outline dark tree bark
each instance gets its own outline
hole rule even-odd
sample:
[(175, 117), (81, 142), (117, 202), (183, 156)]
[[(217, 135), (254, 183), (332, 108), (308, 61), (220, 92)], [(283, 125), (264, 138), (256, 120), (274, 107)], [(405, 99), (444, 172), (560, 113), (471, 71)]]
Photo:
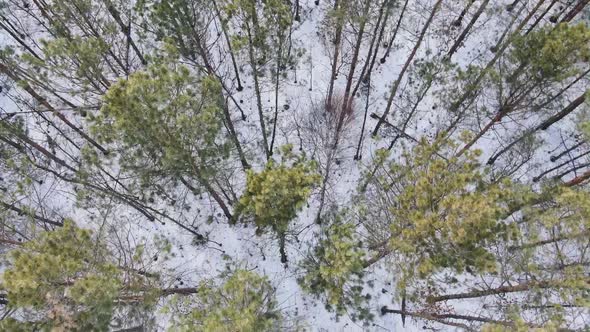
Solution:
[(575, 18), (590, 2), (590, 0), (579, 0), (579, 2), (573, 7), (571, 11), (566, 14), (562, 19), (561, 21), (562, 23), (567, 22), (569, 22)]
[(500, 58), (511, 43), (513, 37), (520, 33), (523, 27), (525, 26), (535, 13), (546, 0), (540, 0), (534, 8), (527, 16), (518, 26), (513, 32), (508, 39), (509, 40), (504, 41), (502, 45), (499, 50), (497, 50), (493, 59), (487, 63), (486, 67), (482, 70), (475, 80), (469, 86), (465, 88), (465, 92), (452, 104), (449, 110), (450, 113), (454, 113), (458, 111), (462, 104), (474, 94), (474, 90), (478, 88), (481, 82), (490, 70), (496, 63)]
[(90, 137), (82, 130), (77, 126), (70, 122), (62, 113), (58, 111), (43, 97), (36, 92), (30, 85), (23, 81), (7, 67), (3, 64), (0, 64), (0, 72), (4, 73), (9, 77), (15, 82), (19, 82), (22, 88), (38, 102), (49, 110), (57, 117), (69, 127), (90, 143), (104, 154), (108, 154), (108, 150), (100, 145), (100, 144)]
[[(342, 35), (344, 23), (343, 20), (344, 19), (343, 15), (338, 15), (336, 22), (336, 27), (334, 54), (332, 58), (331, 76), (328, 91), (326, 102), (326, 108), (329, 112), (332, 108), (332, 101), (334, 90), (334, 84), (337, 76), (338, 60), (340, 53)], [(347, 1), (345, 0), (335, 0), (334, 7), (334, 11), (346, 10), (346, 5), (341, 4), (341, 1)]]
[[(528, 291), (532, 289), (564, 288), (569, 286), (561, 280), (556, 281), (552, 280), (533, 280), (514, 285), (503, 286), (481, 290), (474, 290), (469, 292), (436, 296), (432, 296), (427, 298), (428, 303), (434, 303), (452, 300), (478, 298), (488, 296), (505, 294)], [(586, 283), (590, 284), (590, 279), (586, 279)]]
[(4, 207), (4, 208), (12, 211), (15, 212), (20, 215), (27, 215), (41, 222), (60, 227), (63, 226), (63, 222), (60, 222), (48, 219), (33, 213), (33, 214), (30, 213), (15, 205), (0, 201), (0, 206)]
[(446, 60), (450, 60), (457, 50), (463, 46), (464, 41), (471, 30), (480, 17), (483, 12), (487, 6), (490, 0), (484, 0), (472, 18), (467, 26), (462, 32), (457, 39), (447, 54), (445, 58)]
[(139, 49), (137, 45), (131, 36), (131, 32), (130, 25), (126, 25), (122, 20), (119, 12), (113, 5), (110, 0), (104, 0), (106, 5), (107, 9), (115, 21), (118, 25), (121, 31), (126, 37), (128, 42), (131, 46), (143, 65), (147, 65), (147, 62), (142, 53)]
[(390, 94), (385, 111), (378, 121), (378, 122), (373, 131), (372, 135), (375, 136), (378, 134), (379, 129), (389, 114), (395, 97), (404, 75), (407, 70), (412, 62), (418, 50), (419, 49), (427, 31), (435, 15), (438, 11), (443, 0), (438, 0), (435, 4), (433, 8), (427, 21), (423, 27), (419, 37), (411, 53), (405, 63), (396, 81), (395, 81)]
[(369, 0), (365, 0), (363, 11), (355, 45), (353, 56), (350, 67), (346, 85), (343, 99), (342, 108), (339, 113), (337, 126), (336, 129), (336, 140), (338, 140), (339, 134), (342, 128), (344, 121), (345, 117), (352, 111), (351, 106), (354, 95), (351, 96), (351, 91), (354, 78), (355, 71), (358, 63), (358, 59), (360, 51), (369, 9), (371, 1)]
[(406, 0), (403, 7), (402, 8), (400, 15), (398, 19), (392, 35), (388, 43), (386, 52), (380, 60), (382, 64), (386, 62), (386, 58), (389, 57), (391, 49), (392, 49), (394, 43), (402, 21), (409, 2), (409, 0)]
[(239, 71), (231, 43), (231, 40), (228, 35), (227, 31), (227, 27), (222, 17), (217, 5), (217, 1), (214, 0), (212, 1), (215, 12), (219, 19), (222, 31), (224, 35), (226, 42), (229, 51), (230, 57), (238, 85), (239, 86), (235, 89), (239, 92), (243, 90), (243, 88), (239, 74)]
[(494, 164), (497, 159), (502, 155), (508, 151), (517, 144), (536, 132), (540, 130), (546, 130), (552, 125), (559, 121), (572, 112), (584, 102), (585, 98), (585, 94), (582, 94), (561, 111), (558, 113), (547, 119), (540, 124), (529, 130), (523, 135), (509, 144), (501, 150), (488, 159), (487, 164), (490, 165)]

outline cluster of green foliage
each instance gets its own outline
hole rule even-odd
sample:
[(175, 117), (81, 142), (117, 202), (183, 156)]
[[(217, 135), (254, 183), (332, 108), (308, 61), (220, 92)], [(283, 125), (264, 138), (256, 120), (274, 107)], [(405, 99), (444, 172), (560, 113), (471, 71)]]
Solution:
[[(222, 9), (226, 16), (226, 22), (236, 20), (236, 25), (245, 30), (252, 29), (252, 37), (253, 47), (260, 50), (264, 53), (277, 46), (284, 37), (284, 34), (291, 24), (292, 18), (291, 8), (289, 2), (284, 0), (268, 0), (264, 1), (256, 0), (238, 0), (230, 1), (222, 0)], [(245, 32), (240, 35), (236, 35), (232, 36), (232, 43), (235, 49), (239, 50), (245, 47), (249, 43), (248, 36)], [(262, 62), (265, 61), (263, 57)]]
[(58, 38), (45, 41), (43, 39), (42, 44), (44, 56), (43, 60), (25, 54), (24, 58), (39, 71), (38, 74), (43, 75), (46, 80), (50, 74), (65, 78), (71, 82), (75, 82), (84, 88), (72, 93), (81, 93), (88, 92), (94, 83), (100, 81), (105, 70), (102, 60), (104, 55), (107, 51), (108, 47), (102, 39), (94, 37), (88, 37), (72, 36), (67, 38)]
[(203, 181), (218, 172), (218, 161), (226, 157), (229, 152), (224, 140), (219, 139), (223, 118), (223, 112), (220, 107), (221, 87), (217, 80), (208, 76), (201, 78), (195, 77), (186, 66), (176, 63), (173, 56), (150, 66), (144, 71), (138, 71), (112, 85), (103, 98), (103, 104), (100, 114), (92, 119), (93, 123), (92, 132), (102, 142), (120, 144), (120, 163), (123, 168), (139, 176), (143, 186), (148, 187), (158, 179), (178, 179), (183, 176)]
[[(9, 253), (9, 265), (2, 275), (1, 288), (6, 292), (9, 307), (14, 308), (33, 309), (40, 313), (39, 320), (28, 323), (51, 330), (107, 330), (113, 313), (115, 301), (122, 287), (119, 269), (105, 259), (106, 248), (94, 240), (90, 231), (78, 228), (72, 221), (67, 220), (62, 228), (41, 234), (36, 240), (27, 243)], [(13, 324), (16, 322), (4, 321), (0, 324)]]
[(287, 257), (285, 251), (285, 236), (289, 229), (289, 225), (306, 203), (313, 189), (320, 180), (320, 175), (316, 172), (317, 166), (316, 161), (307, 161), (304, 155), (297, 156), (292, 151), (292, 145), (286, 145), (281, 148), (282, 154), (280, 164), (271, 159), (267, 163), (264, 170), (258, 173), (252, 170), (247, 170), (246, 187), (236, 207), (235, 219), (241, 216), (253, 218), (257, 228), (257, 233), (260, 234), (269, 229), (278, 236), (282, 263), (287, 263)]
[(573, 26), (566, 23), (562, 23), (554, 27), (547, 26), (540, 29), (536, 30), (525, 36), (518, 36), (513, 42), (513, 48), (510, 55), (517, 64), (528, 66), (527, 75), (532, 75), (533, 80), (544, 80), (551, 79), (557, 81), (561, 81), (567, 77), (577, 72), (576, 63), (580, 61), (590, 61), (590, 29), (586, 24), (582, 23)]
[(362, 248), (362, 244), (356, 237), (356, 229), (354, 224), (342, 222), (342, 217), (336, 216), (334, 221), (327, 226), (320, 242), (316, 245), (311, 253), (300, 264), (305, 273), (298, 281), (304, 290), (309, 293), (321, 298), (325, 295), (325, 300), (327, 309), (335, 312), (339, 315), (345, 314), (349, 308), (354, 309), (349, 313), (353, 319), (368, 320), (373, 316), (364, 306), (366, 299), (362, 294), (363, 286), (362, 278), (364, 274), (366, 252)]
[(319, 181), (320, 177), (316, 170), (317, 166), (316, 161), (307, 161), (304, 155), (298, 156), (293, 153), (291, 144), (281, 147), (282, 153), (280, 164), (271, 159), (266, 165), (265, 169), (258, 173), (253, 170), (247, 170), (246, 187), (239, 201), (236, 215), (252, 216), (260, 232), (268, 228), (281, 235), (288, 231), (290, 221), (294, 219), (305, 204), (313, 189)]
[(216, 285), (210, 280), (202, 282), (195, 296), (186, 299), (183, 303), (190, 307), (189, 311), (180, 315), (180, 319), (175, 321), (172, 331), (201, 331), (205, 332), (224, 331), (254, 332), (263, 331), (276, 331), (280, 322), (281, 315), (274, 297), (275, 290), (266, 277), (247, 270), (240, 269), (232, 272), (222, 285)]
[(136, 5), (139, 14), (143, 16), (141, 24), (147, 30), (153, 31), (155, 39), (158, 41), (164, 40), (170, 42), (176, 46), (181, 54), (188, 59), (195, 61), (198, 57), (200, 47), (204, 47), (202, 39), (206, 39), (206, 35), (201, 35), (204, 22), (207, 19), (205, 14), (209, 8), (212, 2), (198, 2), (183, 0), (139, 0)]
[(515, 187), (507, 180), (494, 183), (488, 181), (477, 160), (480, 150), (470, 151), (461, 156), (441, 157), (440, 153), (446, 149), (453, 149), (457, 146), (449, 141), (440, 139), (431, 144), (423, 140), (411, 151), (404, 152), (401, 162), (388, 162), (384, 171), (376, 175), (377, 194), (389, 197), (390, 232), (392, 236), (388, 242), (389, 249), (401, 255), (400, 267), (404, 273), (402, 280), (412, 279), (416, 276), (426, 277), (442, 268), (448, 268), (460, 273), (466, 271), (492, 271), (496, 269), (494, 256), (488, 251), (487, 246), (497, 240), (506, 240), (515, 237), (517, 229), (499, 220), (519, 194)]

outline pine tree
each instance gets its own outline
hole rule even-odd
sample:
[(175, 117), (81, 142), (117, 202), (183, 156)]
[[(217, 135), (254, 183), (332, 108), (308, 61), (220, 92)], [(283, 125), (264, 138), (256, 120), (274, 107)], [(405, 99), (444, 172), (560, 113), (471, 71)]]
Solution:
[(275, 299), (275, 290), (267, 278), (247, 270), (239, 269), (230, 273), (221, 285), (216, 285), (213, 280), (203, 281), (194, 296), (183, 301), (178, 305), (180, 311), (172, 329), (174, 331), (236, 331), (243, 332), (266, 331), (275, 331), (280, 324), (281, 314)]
[(216, 80), (208, 76), (197, 78), (184, 66), (173, 63), (172, 59), (164, 58), (162, 63), (154, 63), (145, 71), (136, 72), (127, 79), (119, 81), (111, 87), (105, 96), (100, 115), (93, 118), (93, 133), (103, 142), (111, 144), (115, 142), (121, 167), (137, 176), (139, 189), (150, 189), (155, 191), (154, 184), (166, 185), (169, 181), (182, 183), (197, 195), (201, 194), (199, 186), (212, 197), (229, 220), (232, 216), (226, 202), (216, 188), (212, 184), (223, 158), (227, 158), (228, 154), (227, 143), (219, 137), (223, 121), (223, 112), (220, 108), (221, 88)]
[(93, 240), (91, 233), (87, 230), (77, 228), (72, 221), (66, 221), (63, 227), (55, 231), (42, 234), (39, 238), (11, 251), (9, 255), (10, 265), (3, 273), (1, 287), (7, 293), (6, 298), (11, 308), (29, 308), (35, 310), (39, 315), (32, 315), (30, 324), (34, 324), (37, 328), (67, 330), (85, 330), (90, 329), (107, 330), (115, 307), (115, 301), (123, 287), (120, 272), (117, 267), (108, 261), (106, 248)]
[(266, 165), (264, 170), (258, 173), (252, 170), (247, 171), (246, 188), (240, 199), (236, 212), (236, 216), (252, 217), (260, 234), (268, 228), (278, 236), (282, 264), (287, 262), (287, 256), (285, 250), (285, 238), (289, 229), (290, 222), (294, 219), (306, 203), (314, 186), (319, 182), (319, 176), (315, 170), (317, 166), (314, 161), (307, 161), (304, 156), (296, 156), (292, 151), (292, 146), (286, 145), (281, 148), (282, 154), (280, 164), (271, 159)]

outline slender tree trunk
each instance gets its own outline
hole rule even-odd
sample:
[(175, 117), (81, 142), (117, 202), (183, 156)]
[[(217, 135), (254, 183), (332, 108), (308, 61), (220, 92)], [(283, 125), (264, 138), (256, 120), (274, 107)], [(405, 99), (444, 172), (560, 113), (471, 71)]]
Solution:
[(569, 22), (575, 18), (585, 7), (587, 5), (590, 3), (590, 0), (580, 0), (572, 10), (566, 14), (563, 18), (561, 22), (563, 23), (565, 22)]
[(549, 5), (545, 10), (526, 31), (525, 35), (528, 35), (531, 31), (535, 30), (534, 29), (548, 13), (559, 0), (552, 0), (552, 1)]
[(255, 89), (256, 99), (257, 106), (263, 141), (264, 149), (267, 160), (269, 160), (271, 155), (270, 153), (267, 135), (262, 105), (260, 88), (258, 76), (258, 71), (256, 59), (254, 53), (254, 41), (252, 37), (251, 30), (248, 24), (246, 24), (246, 30), (248, 35), (249, 43), (249, 57), (251, 65), (253, 72), (253, 76)]
[[(432, 86), (434, 79), (431, 79), (426, 82), (424, 87), (423, 90), (419, 96), (417, 101), (414, 104), (408, 116), (400, 129), (402, 133), (406, 133), (405, 132), (409, 123), (416, 111), (420, 103), (425, 97), (428, 92)], [(404, 135), (400, 133), (398, 133), (389, 145), (388, 150), (392, 149), (396, 142), (400, 137), (404, 137)]]
[(573, 101), (565, 108), (561, 111), (543, 122), (539, 127), (539, 129), (544, 130), (548, 129), (552, 125), (559, 121), (574, 111), (578, 107), (583, 104), (586, 99), (586, 94), (583, 94), (577, 98)]
[(508, 5), (507, 4), (506, 10), (507, 8), (507, 11), (511, 12), (518, 4), (522, 0), (514, 0), (513, 2)]
[[(69, 165), (63, 160), (58, 157), (49, 151), (39, 144), (35, 142), (28, 137), (23, 133), (18, 130), (16, 130), (9, 125), (2, 121), (0, 121), (0, 127), (4, 127), (16, 137), (24, 143), (28, 145), (59, 165), (75, 173), (77, 170)], [(19, 147), (18, 143), (16, 146), (15, 147)]]
[(385, 52), (383, 56), (380, 60), (381, 65), (382, 64), (386, 62), (386, 58), (389, 57), (391, 49), (392, 49), (394, 43), (402, 21), (409, 2), (409, 0), (406, 0), (403, 7), (402, 8), (400, 15), (398, 19), (392, 35), (388, 43), (386, 52)]
[(453, 45), (447, 54), (445, 58), (446, 60), (450, 60), (457, 50), (463, 46), (464, 41), (471, 30), (480, 17), (483, 12), (487, 6), (490, 0), (484, 0), (479, 7), (477, 11), (472, 18), (467, 26), (462, 32)]
[[(479, 322), (507, 326), (515, 326), (515, 323), (508, 321), (502, 321), (484, 317), (474, 316), (455, 314), (442, 314), (423, 312), (412, 312), (401, 310), (389, 309), (384, 306), (381, 310), (382, 314), (389, 313), (404, 315), (429, 320), (437, 321), (440, 319), (444, 319), (463, 320), (473, 322)], [(470, 327), (468, 330), (472, 330)]]
[(499, 110), (496, 114), (493, 119), (488, 122), (472, 139), (460, 149), (455, 156), (458, 157), (463, 154), (471, 147), (497, 123), (501, 122), (504, 116), (510, 112), (511, 107), (507, 105)]
[(285, 248), (285, 235), (284, 233), (280, 233), (279, 236), (279, 248), (281, 259), (281, 263), (286, 264), (288, 261)]
[[(78, 13), (82, 18), (83, 21), (88, 28), (89, 32), (88, 33), (89, 35), (93, 35), (95, 38), (104, 42), (108, 49), (107, 51), (108, 53), (121, 69), (125, 75), (129, 75), (128, 69), (123, 62), (113, 51), (111, 45), (105, 41), (103, 39), (101, 35), (94, 26), (92, 22), (88, 18), (86, 14), (83, 10), (79, 8), (75, 2), (72, 2), (72, 4), (76, 9)], [(113, 66), (112, 66), (105, 55), (103, 58), (108, 64), (115, 75), (119, 76)], [(83, 24), (80, 22), (78, 22), (78, 26), (82, 29)]]
[(505, 39), (505, 38), (511, 30), (514, 25), (518, 20), (518, 19), (523, 11), (527, 8), (526, 4), (520, 7), (520, 9), (516, 15), (513, 15), (513, 17), (509, 24), (506, 26), (503, 32), (498, 40), (494, 46), (490, 47), (490, 51), (495, 54), (502, 45)]
[(585, 140), (581, 140), (580, 142), (576, 144), (569, 148), (568, 148), (557, 155), (553, 156), (550, 157), (550, 161), (553, 162), (557, 161), (559, 159), (565, 155), (585, 144), (586, 142)]
[(465, 16), (468, 12), (475, 2), (475, 0), (469, 0), (469, 2), (462, 11), (457, 19), (458, 20), (453, 21), (452, 25), (456, 27), (460, 27)]
[(59, 222), (48, 219), (38, 215), (34, 213), (28, 212), (19, 207), (18, 207), (14, 204), (10, 204), (0, 201), (0, 206), (4, 207), (4, 208), (12, 211), (15, 212), (20, 215), (26, 215), (44, 223), (60, 227), (63, 226), (63, 222)]
[(551, 168), (543, 172), (537, 176), (533, 178), (533, 182), (537, 182), (543, 177), (547, 174), (558, 169), (571, 163), (581, 158), (590, 154), (590, 150), (585, 152), (569, 160)]
[[(370, 92), (370, 87), (367, 91), (367, 94), (365, 104), (365, 108), (363, 120), (361, 130), (357, 147), (354, 158), (352, 159), (356, 160), (360, 160), (362, 156), (360, 152), (362, 144), (365, 129), (369, 106)], [(368, 82), (369, 88), (371, 83), (370, 77), (369, 75), (369, 80)]]
[[(245, 116), (238, 103), (232, 95), (230, 90), (223, 81), (223, 79), (217, 75), (207, 52), (202, 43), (201, 38), (193, 25), (189, 24), (193, 30), (192, 37), (196, 45), (198, 54), (203, 60), (207, 74), (217, 79), (223, 89), (232, 100), (241, 113), (243, 121), (245, 120)], [(226, 125), (235, 146), (239, 155), (242, 166), (245, 169), (251, 168), (250, 167), (244, 154), (235, 130), (229, 111), (229, 106), (227, 102), (224, 102), (223, 107)], [(177, 17), (184, 17), (180, 12)], [(184, 12), (188, 12), (187, 8)], [(189, 19), (186, 16), (185, 19)]]
[(381, 314), (384, 315), (388, 313), (401, 314), (399, 315), (423, 319), (436, 322), (442, 324), (462, 329), (469, 332), (475, 332), (476, 330), (462, 323), (455, 322), (447, 319), (446, 315), (435, 315), (423, 312), (413, 312), (402, 310), (390, 309), (385, 306), (381, 308)]
[(229, 113), (229, 106), (227, 101), (224, 101), (222, 108), (224, 115), (225, 120), (224, 122), (231, 138), (237, 150), (238, 156), (240, 160), (242, 167), (244, 171), (250, 168), (250, 166), (247, 160), (243, 151), (236, 132), (234, 127), (233, 122)]
[[(24, 48), (33, 56), (39, 60), (43, 61), (43, 59), (18, 35), (18, 31), (11, 29), (6, 25), (4, 23), (0, 22), (0, 27), (4, 30), (16, 41)], [(8, 22), (9, 21), (2, 16), (1, 17), (2, 19)]]
[(480, 73), (473, 83), (469, 84), (469, 86), (465, 88), (465, 92), (452, 104), (449, 110), (450, 113), (455, 113), (468, 98), (473, 94), (474, 90), (478, 88), (481, 82), (486, 75), (499, 59), (511, 43), (513, 37), (517, 35), (528, 22), (534, 14), (546, 0), (540, 0), (535, 7), (519, 25), (513, 32), (510, 36), (496, 52), (494, 57), (486, 66)]
[(295, 21), (300, 22), (300, 5), (299, 0), (296, 0), (295, 3), (295, 13), (294, 17)]
[(243, 90), (243, 88), (239, 74), (239, 71), (231, 43), (231, 40), (228, 35), (227, 31), (227, 27), (222, 17), (217, 5), (217, 1), (214, 0), (212, 1), (215, 12), (219, 19), (222, 31), (224, 35), (228, 48), (232, 64), (238, 85), (236, 90), (239, 92)]
[(573, 179), (565, 183), (564, 184), (565, 187), (571, 187), (575, 186), (584, 182), (590, 178), (590, 170), (587, 171), (581, 175), (576, 177)]
[(334, 54), (332, 59), (332, 63), (330, 80), (327, 98), (326, 101), (326, 109), (331, 112), (332, 108), (332, 101), (334, 89), (334, 84), (336, 79), (337, 73), (338, 63), (338, 59), (340, 55), (341, 41), (344, 22), (344, 14), (339, 11), (345, 11), (346, 6), (341, 4), (341, 1), (347, 1), (345, 0), (335, 0), (334, 9), (336, 13), (337, 17), (336, 22), (336, 28)]
[(29, 85), (25, 82), (21, 80), (7, 67), (3, 64), (0, 63), (0, 71), (8, 76), (15, 82), (19, 82), (22, 88), (41, 104), (53, 113), (57, 117), (69, 127), (72, 129), (104, 154), (108, 154), (108, 151), (93, 139), (91, 138), (83, 131), (77, 126), (70, 122), (65, 116), (55, 109), (52, 105), (48, 103), (46, 99), (40, 95)]
[(104, 0), (106, 5), (107, 9), (117, 24), (118, 24), (121, 31), (126, 37), (128, 42), (131, 46), (143, 65), (147, 65), (147, 62), (143, 55), (137, 46), (135, 42), (131, 36), (131, 32), (130, 25), (126, 25), (122, 20), (120, 15), (118, 11), (111, 2), (110, 0)]
[[(195, 176), (200, 184), (204, 187), (211, 196), (218, 204), (229, 221), (233, 220), (233, 217), (229, 209), (225, 203), (222, 198), (212, 186), (210, 182), (204, 178), (199, 169), (196, 165), (193, 165), (193, 169), (195, 173)], [(185, 179), (182, 176), (180, 179), (183, 184), (196, 195), (199, 191), (193, 186)]]
[(360, 51), (366, 23), (371, 0), (365, 0), (364, 7), (362, 15), (356, 42), (354, 50), (353, 56), (350, 67), (344, 94), (342, 108), (338, 116), (338, 122), (336, 130), (336, 139), (338, 139), (341, 130), (346, 116), (353, 111), (351, 107), (353, 98), (355, 97), (350, 94), (354, 77), (355, 72), (358, 62), (358, 58)]
[(438, 11), (443, 0), (438, 0), (434, 6), (427, 21), (424, 26), (420, 34), (419, 38), (414, 47), (411, 53), (403, 67), (399, 75), (392, 88), (387, 104), (386, 108), (383, 114), (380, 118), (371, 135), (376, 136), (378, 133), (379, 129), (389, 114), (395, 97), (404, 75), (407, 70), (412, 62), (418, 50), (435, 15)]
[[(502, 286), (499, 287), (481, 290), (474, 290), (469, 292), (428, 297), (427, 302), (432, 304), (433, 303), (441, 302), (451, 300), (477, 298), (488, 296), (506, 294), (527, 291), (533, 289), (563, 288), (568, 288), (567, 282), (564, 280), (553, 281), (555, 280), (534, 280), (514, 285)], [(585, 281), (590, 284), (590, 278)]]
[(513, 251), (527, 249), (534, 248), (566, 240), (576, 239), (584, 237), (588, 237), (590, 234), (590, 230), (575, 234), (568, 234), (557, 236), (553, 238), (529, 243), (525, 243), (520, 245), (508, 247), (508, 250)]
[(280, 75), (280, 71), (282, 51), (283, 39), (282, 34), (279, 38), (279, 45), (277, 57), (276, 73), (275, 90), (275, 112), (274, 117), (272, 134), (270, 148), (270, 155), (274, 154), (273, 153), (274, 145), (276, 133), (276, 129), (278, 117), (278, 112), (279, 107), (278, 102), (279, 91)]
[(391, 10), (390, 1), (392, 0), (385, 0), (380, 8), (377, 22), (374, 30), (373, 35), (365, 63), (361, 71), (360, 78), (357, 82), (353, 91), (351, 95), (356, 95), (361, 83), (368, 82), (372, 72), (374, 66), (381, 41), (383, 37), (384, 33)]
[[(135, 198), (128, 195), (122, 194), (111, 188), (107, 184), (106, 188), (78, 179), (67, 176), (61, 173), (39, 164), (29, 156), (25, 154), (31, 165), (38, 169), (53, 175), (57, 178), (66, 182), (80, 185), (84, 187), (114, 198), (121, 202), (130, 206), (145, 216), (151, 221), (155, 221), (155, 217), (148, 211), (151, 211), (171, 221), (192, 234), (204, 238), (206, 238), (193, 229), (186, 226), (178, 221), (159, 211), (144, 205)], [(49, 159), (72, 171), (74, 175), (79, 171), (68, 165), (62, 160), (58, 158), (36, 143), (27, 138), (27, 137), (16, 132), (3, 122), (0, 121), (0, 126), (4, 126), (27, 145), (32, 148), (40, 152)], [(7, 140), (1, 137), (0, 138), (8, 142), (20, 151), (24, 153), (24, 148), (18, 144)]]
[(530, 130), (526, 131), (524, 135), (521, 136), (517, 139), (512, 142), (500, 151), (488, 159), (487, 164), (490, 165), (494, 164), (497, 159), (502, 155), (508, 151), (517, 144), (522, 141), (527, 137), (540, 130), (545, 130), (555, 123), (562, 119), (573, 111), (584, 102), (585, 98), (585, 94), (582, 94), (561, 111)]

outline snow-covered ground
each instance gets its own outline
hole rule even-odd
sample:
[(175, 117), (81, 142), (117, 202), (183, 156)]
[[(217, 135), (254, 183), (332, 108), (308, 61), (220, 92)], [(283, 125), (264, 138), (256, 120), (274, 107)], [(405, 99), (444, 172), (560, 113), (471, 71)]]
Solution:
[[(209, 234), (211, 241), (205, 245), (193, 245), (193, 237), (172, 223), (147, 222), (131, 209), (113, 203), (111, 214), (90, 219), (88, 210), (74, 208), (71, 192), (57, 190), (50, 180), (39, 188), (41, 196), (51, 192), (51, 197), (38, 198), (59, 208), (60, 214), (70, 216), (93, 227), (101, 226), (112, 227), (119, 233), (128, 235), (135, 244), (146, 243), (151, 247), (157, 234), (172, 243), (172, 251), (168, 258), (152, 262), (154, 270), (165, 267), (175, 271), (169, 275), (181, 276), (184, 286), (196, 284), (201, 278), (215, 277), (230, 264), (245, 267), (267, 276), (277, 288), (277, 301), (287, 314), (286, 320), (299, 323), (313, 331), (422, 331), (423, 322), (408, 318), (404, 327), (398, 315), (379, 315), (381, 306), (398, 307), (395, 298), (395, 282), (383, 267), (377, 267), (367, 276), (376, 284), (369, 291), (373, 296), (368, 305), (374, 309), (375, 319), (368, 327), (345, 316), (337, 318), (318, 301), (305, 294), (297, 283), (297, 279), (302, 273), (297, 264), (318, 238), (319, 226), (314, 223), (317, 213), (319, 193), (314, 193), (308, 205), (292, 223), (293, 236), (288, 237), (287, 251), (290, 260), (286, 268), (281, 264), (276, 239), (270, 235), (256, 236), (254, 227), (242, 225), (231, 226), (222, 218), (213, 218), (212, 224), (205, 223), (213, 203), (207, 199), (197, 200), (185, 190), (179, 190), (177, 194), (190, 209), (175, 211), (167, 207), (162, 207), (181, 219), (198, 225), (199, 231)], [(415, 44), (417, 37), (436, 0), (411, 0), (390, 54), (385, 63), (378, 62), (386, 48), (380, 45), (368, 97), (362, 92), (356, 97), (353, 118), (341, 138), (335, 164), (331, 170), (329, 180), (328, 201), (343, 207), (350, 206), (362, 172), (366, 170), (376, 149), (388, 146), (390, 140), (370, 137), (377, 120), (368, 117), (362, 148), (362, 160), (353, 160), (361, 129), (365, 103), (369, 104), (368, 113), (382, 114), (393, 83)], [(287, 76), (280, 84), (279, 105), (281, 109), (278, 118), (276, 147), (289, 142), (325, 164), (325, 152), (310, 144), (309, 138), (302, 136), (297, 125), (313, 119), (313, 113), (325, 98), (329, 85), (333, 44), (323, 40), (328, 32), (322, 21), (332, 4), (326, 1), (300, 0), (302, 22), (295, 24), (292, 33), (293, 49), (304, 50), (295, 69), (287, 71)], [(461, 68), (471, 64), (484, 65), (495, 55), (489, 51), (516, 13), (503, 10), (510, 0), (492, 1), (467, 38), (464, 45), (452, 58)], [(232, 114), (238, 135), (255, 170), (262, 168), (265, 160), (260, 142), (256, 102), (250, 68), (242, 65), (244, 91), (232, 93), (248, 117), (242, 122), (236, 109)], [(416, 56), (416, 61), (440, 59), (463, 29), (450, 26), (467, 1), (443, 1), (442, 8), (437, 14)], [(414, 138), (431, 137), (449, 121), (448, 115), (437, 107), (442, 102), (436, 92), (442, 87), (435, 85), (418, 106), (417, 111), (407, 127), (406, 134)], [(569, 119), (564, 123), (541, 134), (545, 143), (529, 164), (517, 177), (527, 182), (533, 175), (526, 170), (535, 169), (547, 161), (549, 152), (563, 144), (562, 137), (568, 142), (574, 140), (569, 136), (576, 119)], [(410, 67), (400, 86), (389, 121), (397, 125), (407, 116), (408, 108), (420, 85), (408, 81), (414, 67)], [(538, 119), (517, 119), (507, 121), (478, 141), (476, 147), (483, 149), (482, 164), (503, 144), (497, 136)], [(340, 69), (335, 85), (336, 94), (344, 92), (353, 40), (345, 40), (342, 53), (345, 63)], [(268, 75), (263, 79), (262, 103), (268, 117), (272, 119), (275, 97), (273, 84)], [(383, 41), (389, 39), (403, 1), (399, 1)], [(359, 67), (366, 61), (369, 39), (365, 39), (360, 54)], [(464, 27), (482, 1), (476, 1), (463, 22)], [(10, 111), (13, 105), (6, 95), (0, 103), (4, 110)], [(393, 153), (398, 153), (402, 144), (411, 145), (412, 141), (401, 139)], [(236, 176), (233, 180), (238, 188), (243, 185), (244, 176)], [(166, 314), (159, 320), (162, 329), (166, 323)], [(179, 285), (180, 280), (170, 280), (170, 286)], [(572, 89), (572, 95), (582, 90)], [(372, 25), (366, 30), (372, 34)], [(0, 44), (6, 37), (0, 35)]]

